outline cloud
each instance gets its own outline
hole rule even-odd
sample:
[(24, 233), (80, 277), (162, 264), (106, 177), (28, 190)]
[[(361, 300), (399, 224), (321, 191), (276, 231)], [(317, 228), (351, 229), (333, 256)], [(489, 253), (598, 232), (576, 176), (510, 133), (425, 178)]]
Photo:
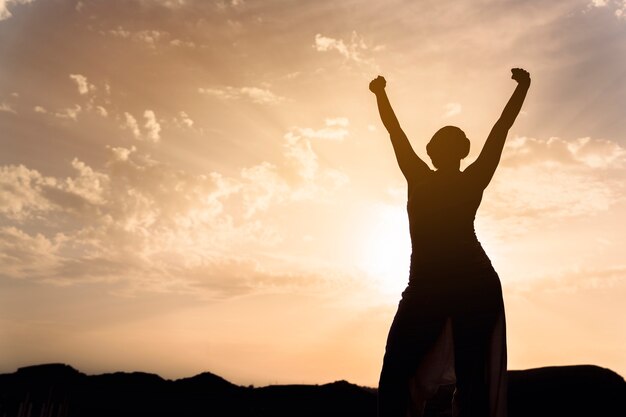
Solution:
[(615, 16), (621, 19), (626, 19), (626, 0), (622, 0), (621, 4), (617, 3), (616, 4), (616, 8), (614, 12)]
[(178, 9), (185, 6), (189, 3), (187, 0), (137, 0), (141, 3), (147, 6), (155, 5), (163, 7), (170, 9)]
[(349, 126), (349, 119), (345, 117), (339, 117), (335, 118), (326, 118), (324, 123), (328, 126), (338, 126), (345, 127)]
[(241, 176), (251, 182), (244, 188), (243, 194), (248, 215), (258, 212), (267, 210), (270, 204), (281, 204), (295, 201), (312, 200), (323, 202), (339, 189), (349, 182), (349, 177), (344, 173), (336, 169), (320, 164), (318, 156), (314, 149), (313, 141), (320, 139), (334, 139), (347, 135), (347, 131), (343, 126), (348, 126), (347, 118), (325, 119), (326, 127), (319, 129), (294, 127), (284, 135), (283, 154), (285, 161), (285, 167), (289, 167), (295, 170), (296, 180), (276, 174), (285, 169), (265, 162), (256, 166), (242, 170)]
[(134, 42), (141, 43), (149, 47), (154, 49), (160, 44), (168, 45), (176, 47), (196, 48), (196, 44), (192, 41), (184, 40), (177, 38), (172, 39), (172, 35), (168, 31), (154, 30), (144, 30), (132, 32), (133, 31), (128, 30), (121, 26), (117, 26), (116, 28), (101, 32), (103, 34), (108, 34), (119, 38), (130, 39)]
[(155, 46), (157, 42), (163, 38), (167, 34), (161, 31), (153, 30), (145, 30), (135, 33), (133, 37), (137, 40), (145, 43), (153, 47)]
[(562, 165), (583, 166), (591, 168), (626, 168), (626, 150), (617, 143), (609, 140), (586, 137), (570, 140), (554, 137), (546, 139), (540, 139), (524, 137), (511, 138), (507, 143), (503, 155), (504, 164), (509, 167), (540, 163), (545, 164), (552, 164), (557, 163)]
[[(339, 40), (332, 38), (324, 36), (319, 33), (315, 35), (315, 42), (314, 46), (317, 51), (325, 52), (331, 50), (335, 50), (345, 57), (351, 59), (355, 59), (355, 56), (355, 55), (351, 53), (346, 45), (343, 40)], [(358, 60), (358, 55), (356, 57)]]
[(281, 203), (289, 196), (290, 188), (286, 181), (282, 178), (278, 172), (277, 167), (267, 162), (248, 168), (244, 168), (241, 172), (241, 177), (248, 182), (247, 186), (243, 188), (243, 201), (246, 210), (244, 216), (249, 218), (258, 212), (265, 211), (269, 208), (272, 203)]
[(109, 178), (106, 174), (97, 172), (78, 159), (74, 158), (71, 163), (72, 167), (77, 171), (77, 175), (73, 178), (66, 178), (65, 185), (60, 188), (65, 191), (81, 198), (91, 205), (103, 205), (106, 201), (105, 194), (105, 190), (108, 186)]
[[(57, 264), (58, 260), (55, 253), (58, 249), (58, 242), (53, 239), (49, 239), (43, 235), (38, 233), (34, 234), (29, 234), (13, 226), (2, 226), (0, 229), (0, 265), (3, 267), (0, 276), (7, 276), (18, 277), (27, 276), (31, 278), (44, 278), (46, 269), (53, 267)], [(58, 240), (62, 240), (61, 236)]]
[(483, 209), (489, 216), (500, 219), (508, 219), (517, 225), (507, 229), (511, 231), (517, 229), (522, 234), (532, 224), (547, 222), (551, 223), (563, 221), (573, 217), (590, 216), (606, 211), (619, 202), (624, 200), (624, 181), (626, 177), (626, 150), (614, 142), (602, 139), (582, 138), (571, 140), (557, 138), (541, 139), (518, 137), (510, 140), (505, 147), (501, 163), (488, 190), (489, 196), (483, 204)]
[(15, 5), (27, 4), (32, 2), (35, 0), (0, 0), (0, 21), (10, 18), (13, 15), (9, 9), (11, 6), (11, 8)]
[(132, 133), (134, 137), (138, 139), (141, 137), (141, 133), (137, 121), (134, 116), (127, 112), (124, 113), (125, 121), (122, 127), (129, 129)]
[(277, 95), (266, 88), (252, 87), (240, 87), (238, 88), (230, 86), (224, 86), (226, 87), (212, 88), (199, 88), (198, 90), (200, 93), (226, 100), (234, 100), (239, 99), (248, 100), (258, 104), (277, 104), (285, 100), (285, 98)]
[(160, 135), (161, 127), (156, 118), (154, 111), (150, 110), (144, 110), (144, 117), (146, 120), (144, 126), (147, 130), (147, 137), (150, 141), (154, 142), (158, 142), (160, 139)]
[(33, 111), (37, 113), (45, 114), (49, 111), (43, 107), (38, 105), (33, 108)]
[(184, 126), (188, 128), (192, 128), (194, 124), (194, 122), (185, 111), (180, 111), (178, 115), (179, 116), (174, 119), (174, 121), (177, 125)]
[(196, 44), (194, 42), (190, 41), (183, 41), (179, 39), (174, 39), (170, 41), (169, 44), (173, 46), (180, 47), (184, 46), (185, 47), (192, 48), (196, 47)]
[(445, 104), (445, 112), (443, 116), (444, 118), (448, 118), (456, 115), (461, 113), (462, 109), (462, 107), (460, 103), (452, 102)]
[(528, 294), (551, 293), (567, 293), (571, 294), (580, 291), (603, 289), (612, 289), (626, 286), (626, 265), (620, 264), (608, 267), (587, 268), (577, 267), (576, 268), (570, 267), (565, 269), (559, 273), (535, 278), (525, 282), (516, 282), (511, 289), (517, 293)]
[[(121, 127), (130, 130), (134, 138), (140, 140), (146, 140), (150, 142), (156, 143), (160, 141), (162, 127), (158, 120), (154, 111), (149, 109), (146, 109), (143, 114), (145, 121), (142, 127), (133, 115), (127, 112), (124, 113), (124, 121)], [(175, 124), (178, 120), (174, 118)], [(143, 129), (143, 135), (141, 127)]]
[(109, 32), (108, 33), (116, 37), (127, 38), (131, 37), (132, 33), (129, 31), (120, 26), (117, 27), (117, 28), (109, 30)]
[[(0, 276), (4, 278), (37, 280), (64, 285), (92, 282), (118, 282), (121, 291), (187, 292), (208, 297), (224, 297), (286, 285), (293, 286), (299, 269), (295, 268), (284, 274), (285, 263), (267, 258), (272, 249), (285, 239), (276, 227), (276, 216), (270, 216), (274, 211), (305, 200), (320, 205), (349, 180), (346, 175), (319, 162), (312, 145), (315, 139), (303, 136), (295, 129), (287, 134), (282, 158), (274, 163), (266, 161), (243, 168), (232, 177), (216, 172), (199, 175), (175, 168), (138, 151), (135, 147), (108, 147), (106, 162), (98, 169), (75, 157), (69, 165), (73, 173), (68, 176), (48, 176), (22, 165), (0, 166), (0, 216), (3, 226), (0, 230)], [(337, 117), (324, 123), (336, 127), (347, 126), (347, 121)], [(310, 170), (302, 169), (308, 157), (316, 162)], [(303, 276), (317, 277), (309, 282), (315, 286), (319, 278), (313, 270)], [(289, 176), (289, 169), (295, 165), (297, 177)], [(148, 121), (157, 121), (151, 114)]]
[[(231, 215), (224, 212), (224, 204), (231, 194), (239, 192), (243, 180), (225, 179), (220, 174), (192, 175), (174, 169), (143, 155), (137, 155), (135, 149), (111, 148), (109, 160), (103, 170), (97, 170), (76, 159), (71, 162), (75, 175), (65, 178), (45, 177), (36, 171), (20, 166), (3, 167), (2, 174), (1, 214), (8, 219), (30, 224), (46, 222), (53, 233), (49, 236), (33, 236), (15, 226), (1, 236), (7, 239), (1, 243), (8, 247), (18, 235), (26, 248), (18, 258), (30, 263), (19, 268), (12, 264), (7, 270), (7, 258), (0, 269), (4, 276), (44, 278), (61, 283), (90, 280), (133, 279), (132, 274), (140, 271), (146, 274), (146, 285), (157, 287), (161, 284), (149, 283), (152, 279), (166, 286), (181, 270), (193, 275), (209, 271), (217, 252), (226, 251), (231, 245), (254, 241), (257, 235), (267, 236), (263, 227), (255, 224), (234, 225)], [(44, 249), (54, 260), (54, 264), (33, 262), (39, 252), (35, 247)], [(31, 270), (29, 275), (23, 274), (27, 269)]]
[(54, 184), (54, 180), (50, 178), (44, 178), (39, 172), (29, 169), (22, 165), (16, 166), (10, 165), (0, 167), (0, 213), (10, 219), (21, 220), (32, 215), (46, 211), (51, 208), (51, 204), (46, 198), (42, 196), (42, 188)]
[(0, 102), (0, 112), (6, 112), (10, 113), (17, 114), (17, 113), (12, 106), (5, 102)]
[[(308, 139), (320, 140), (343, 141), (349, 133), (347, 128), (349, 125), (349, 120), (344, 117), (339, 117), (337, 118), (329, 118), (325, 119), (325, 126), (319, 129), (315, 129), (307, 127), (302, 128), (298, 127), (293, 128), (289, 135), (293, 137), (295, 133)], [(289, 143), (292, 139), (288, 139)]]
[(230, 9), (234, 9), (243, 7), (246, 4), (244, 0), (217, 0), (214, 4), (218, 11), (220, 12), (224, 12)]
[(354, 31), (353, 31), (349, 40), (337, 39), (323, 35), (319, 33), (315, 35), (313, 47), (317, 52), (325, 52), (334, 51), (338, 53), (347, 60), (360, 64), (365, 64), (375, 69), (379, 68), (372, 59), (364, 56), (366, 52), (383, 50), (385, 46), (370, 46)]
[(128, 161), (130, 155), (137, 150), (136, 147), (132, 146), (131, 148), (115, 147), (109, 147), (108, 149), (112, 152), (113, 156), (113, 160), (122, 161)]
[(350, 182), (348, 176), (339, 170), (320, 166), (318, 155), (313, 148), (313, 142), (320, 139), (338, 141), (342, 140), (349, 134), (345, 126), (349, 125), (347, 119), (343, 118), (336, 119), (326, 119), (324, 128), (319, 129), (295, 127), (284, 135), (284, 155), (295, 169), (300, 178), (305, 181), (301, 188), (294, 192), (294, 198), (309, 198), (313, 195), (321, 199)]
[(315, 179), (319, 166), (317, 154), (313, 151), (311, 143), (307, 138), (304, 138), (296, 132), (288, 132), (284, 137), (286, 141), (284, 145), (286, 157), (293, 161), (296, 165), (298, 174), (303, 178), (309, 180)]
[(95, 108), (98, 114), (102, 116), (103, 117), (107, 117), (108, 115), (108, 111), (102, 106), (96, 106)]
[(587, 7), (594, 8), (607, 8), (613, 10), (614, 15), (619, 19), (626, 19), (626, 0), (591, 0)]
[(106, 176), (96, 172), (79, 160), (75, 159), (70, 164), (77, 174), (73, 177), (62, 178), (46, 177), (35, 170), (29, 169), (22, 165), (12, 165), (0, 167), (0, 184), (2, 185), (0, 195), (0, 215), (19, 222), (29, 219), (35, 219), (44, 218), (45, 214), (60, 207), (64, 207), (73, 211), (80, 210), (87, 206), (92, 206), (104, 204), (104, 191), (108, 180)]
[(136, 42), (144, 43), (151, 47), (155, 47), (158, 42), (164, 39), (169, 37), (169, 33), (167, 32), (156, 30), (145, 30), (134, 32), (124, 29), (121, 25), (115, 28), (108, 31), (108, 33), (114, 36), (127, 39), (131, 39)]
[(55, 117), (63, 119), (70, 119), (76, 121), (77, 119), (78, 114), (82, 111), (82, 107), (80, 105), (76, 104), (74, 107), (70, 108), (66, 108), (59, 111), (54, 114)]
[(76, 82), (78, 89), (78, 90), (81, 95), (85, 95), (91, 91), (95, 90), (95, 86), (92, 84), (88, 83), (87, 78), (84, 76), (80, 74), (71, 74), (70, 73), (69, 78)]
[(270, 91), (266, 89), (262, 89), (257, 87), (243, 87), (239, 90), (241, 94), (250, 98), (253, 102), (263, 104), (272, 104), (279, 103), (285, 99), (276, 95)]

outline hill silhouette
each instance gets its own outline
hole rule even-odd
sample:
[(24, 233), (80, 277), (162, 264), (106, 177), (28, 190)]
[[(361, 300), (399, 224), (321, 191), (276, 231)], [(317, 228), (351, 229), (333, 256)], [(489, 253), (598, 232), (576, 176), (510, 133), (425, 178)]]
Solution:
[[(20, 368), (14, 373), (0, 375), (0, 417), (24, 417), (45, 416), (49, 417), (160, 416), (272, 417), (303, 416), (376, 416), (376, 390), (341, 381), (320, 385), (272, 385), (258, 388), (239, 386), (209, 372), (176, 380), (166, 380), (155, 374), (136, 372), (119, 372), (89, 376), (65, 364), (46, 364)], [(626, 383), (621, 376), (610, 370), (590, 365), (549, 367), (509, 372), (509, 417), (533, 416), (537, 417), (625, 415)], [(431, 417), (451, 416), (450, 403), (453, 386), (444, 386), (428, 404), (426, 414)]]

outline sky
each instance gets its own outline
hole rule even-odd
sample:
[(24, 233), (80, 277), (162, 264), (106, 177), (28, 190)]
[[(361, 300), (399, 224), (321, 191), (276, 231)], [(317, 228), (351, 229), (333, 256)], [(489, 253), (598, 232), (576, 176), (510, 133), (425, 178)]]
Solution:
[(509, 369), (572, 364), (596, 364), (626, 375), (626, 260), (626, 0), (588, 0), (358, 1), (220, 0), (0, 0), (0, 373), (38, 363), (65, 362), (86, 373), (138, 370), (176, 379), (209, 370), (237, 384), (324, 383), (342, 379), (362, 385), (377, 386), (387, 332), (408, 276), (410, 246), (406, 208), (406, 186), (367, 83), (383, 74), (392, 105), (417, 154), (429, 162), (424, 147), (434, 132), (446, 124), (462, 127), (473, 145), (461, 168), (474, 160), (515, 86), (509, 69), (520, 66), (531, 72), (532, 84), (523, 108), (509, 135), (500, 165), (477, 213), (476, 232), (501, 278), (506, 309)]

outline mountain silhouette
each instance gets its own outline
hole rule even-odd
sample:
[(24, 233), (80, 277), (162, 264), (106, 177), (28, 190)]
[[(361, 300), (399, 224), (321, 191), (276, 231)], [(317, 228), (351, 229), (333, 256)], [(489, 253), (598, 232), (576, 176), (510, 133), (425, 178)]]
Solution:
[[(14, 373), (0, 375), (0, 417), (34, 417), (167, 416), (264, 417), (321, 416), (376, 416), (376, 390), (341, 381), (320, 385), (273, 385), (255, 388), (236, 385), (214, 374), (207, 372), (188, 378), (166, 380), (155, 374), (139, 372), (119, 372), (89, 376), (65, 364), (46, 364), (20, 368)], [(611, 370), (591, 365), (549, 367), (509, 372), (509, 417), (532, 416), (536, 417), (559, 416), (577, 417), (625, 415), (626, 383), (622, 377)], [(442, 386), (437, 394), (427, 404), (426, 415), (430, 417), (451, 416), (450, 402), (454, 386)]]

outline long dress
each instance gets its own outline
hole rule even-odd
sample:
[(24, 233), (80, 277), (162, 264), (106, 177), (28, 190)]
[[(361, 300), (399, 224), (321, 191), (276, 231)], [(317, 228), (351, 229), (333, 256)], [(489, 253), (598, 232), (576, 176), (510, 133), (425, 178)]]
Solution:
[(452, 408), (455, 416), (506, 417), (506, 345), (504, 309), (500, 279), (474, 233), (474, 218), (482, 197), (484, 185), (465, 172), (444, 173), (437, 171), (431, 171), (409, 182), (408, 210), (412, 250), (409, 283), (402, 296), (388, 336), (379, 385), (379, 417), (422, 416), (425, 401), (435, 393), (440, 385), (456, 384)]

